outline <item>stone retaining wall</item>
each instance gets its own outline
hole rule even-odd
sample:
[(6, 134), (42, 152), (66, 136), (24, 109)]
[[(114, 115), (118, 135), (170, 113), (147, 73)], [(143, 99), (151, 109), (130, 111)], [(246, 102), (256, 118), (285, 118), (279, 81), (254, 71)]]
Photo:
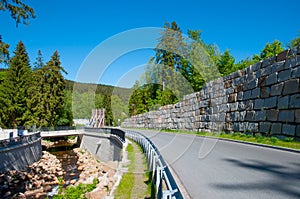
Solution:
[(207, 83), (200, 92), (193, 93), (184, 97), (183, 101), (174, 104), (161, 107), (158, 111), (153, 111), (126, 119), (122, 124), (123, 127), (153, 128), (158, 129), (180, 129), (193, 131), (218, 132), (222, 131), (229, 132), (242, 132), (267, 133), (287, 136), (300, 137), (300, 46), (282, 52), (276, 56), (272, 57), (226, 76)]

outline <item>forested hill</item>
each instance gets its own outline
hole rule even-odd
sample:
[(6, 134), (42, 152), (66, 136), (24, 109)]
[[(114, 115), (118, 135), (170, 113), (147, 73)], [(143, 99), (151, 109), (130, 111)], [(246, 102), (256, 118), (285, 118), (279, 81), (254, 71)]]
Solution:
[[(127, 88), (116, 87), (109, 85), (99, 84), (87, 83), (83, 83), (77, 82), (70, 80), (66, 80), (66, 90), (69, 91), (73, 92), (73, 88), (75, 83), (76, 85), (76, 92), (81, 93), (88, 93), (92, 92), (96, 94), (107, 95), (107, 96), (116, 95), (125, 103), (127, 103), (131, 93), (131, 89)], [(96, 91), (95, 89), (96, 86)]]

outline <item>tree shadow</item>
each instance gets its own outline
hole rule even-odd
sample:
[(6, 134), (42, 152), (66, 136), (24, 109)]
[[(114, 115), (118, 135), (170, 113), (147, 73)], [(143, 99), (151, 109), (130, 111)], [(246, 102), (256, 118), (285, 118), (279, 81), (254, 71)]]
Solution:
[(152, 177), (153, 172), (151, 171), (145, 171), (148, 177), (148, 178), (145, 182), (144, 180), (145, 185), (146, 183), (148, 187), (150, 186), (151, 191), (151, 195), (150, 197), (146, 197), (143, 199), (154, 199), (157, 197), (155, 196), (156, 190), (155, 185), (154, 185)]
[(299, 163), (290, 163), (295, 165), (297, 169), (291, 169), (291, 167), (272, 164), (257, 160), (245, 160), (245, 161), (234, 159), (224, 159), (224, 161), (230, 162), (236, 166), (256, 171), (269, 174), (273, 176), (275, 180), (267, 180), (263, 181), (261, 180), (254, 183), (237, 183), (239, 184), (217, 183), (213, 184), (214, 187), (218, 189), (229, 190), (250, 190), (248, 189), (259, 191), (263, 191), (267, 192), (269, 191), (285, 195), (288, 198), (300, 198), (300, 167), (298, 167)]

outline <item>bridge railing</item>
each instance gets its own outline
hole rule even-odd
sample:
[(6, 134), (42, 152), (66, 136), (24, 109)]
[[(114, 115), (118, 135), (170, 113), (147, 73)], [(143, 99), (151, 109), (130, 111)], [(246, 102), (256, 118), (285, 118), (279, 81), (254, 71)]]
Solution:
[(0, 140), (0, 151), (1, 149), (1, 148), (12, 147), (10, 146), (20, 145), (25, 143), (32, 142), (39, 139), (41, 136), (40, 132), (37, 133), (35, 133), (22, 136), (14, 137), (13, 137), (6, 139)]
[(42, 127), (37, 130), (45, 132), (48, 131), (62, 131), (71, 130), (75, 130), (84, 129), (84, 126), (59, 126), (55, 127)]
[(96, 128), (84, 127), (85, 131), (90, 132), (94, 132), (98, 133), (98, 132), (111, 134), (112, 135), (116, 137), (122, 142), (124, 143), (125, 141), (125, 132), (117, 128)]
[(137, 142), (143, 149), (146, 155), (150, 171), (154, 172), (152, 173), (153, 183), (155, 184), (156, 190), (156, 198), (161, 199), (182, 199), (183, 197), (170, 171), (166, 163), (162, 157), (160, 153), (156, 147), (148, 138), (141, 134), (137, 132), (130, 130), (124, 130), (126, 134), (125, 135), (130, 138)]

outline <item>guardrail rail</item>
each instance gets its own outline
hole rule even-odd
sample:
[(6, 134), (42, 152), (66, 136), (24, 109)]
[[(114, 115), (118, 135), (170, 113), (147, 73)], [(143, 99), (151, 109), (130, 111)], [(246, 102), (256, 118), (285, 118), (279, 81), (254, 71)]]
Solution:
[(6, 139), (0, 140), (0, 149), (2, 149), (6, 147), (12, 147), (10, 146), (20, 145), (31, 142), (35, 141), (41, 138), (41, 135), (39, 131), (38, 133), (34, 133), (22, 136), (8, 138)]
[(141, 134), (135, 131), (131, 130), (124, 129), (125, 135), (138, 143), (143, 149), (146, 156), (149, 168), (153, 173), (152, 172), (153, 183), (155, 184), (156, 190), (156, 198), (161, 199), (182, 199), (183, 197), (170, 171), (166, 163), (162, 157), (160, 153), (156, 147), (148, 138)]

